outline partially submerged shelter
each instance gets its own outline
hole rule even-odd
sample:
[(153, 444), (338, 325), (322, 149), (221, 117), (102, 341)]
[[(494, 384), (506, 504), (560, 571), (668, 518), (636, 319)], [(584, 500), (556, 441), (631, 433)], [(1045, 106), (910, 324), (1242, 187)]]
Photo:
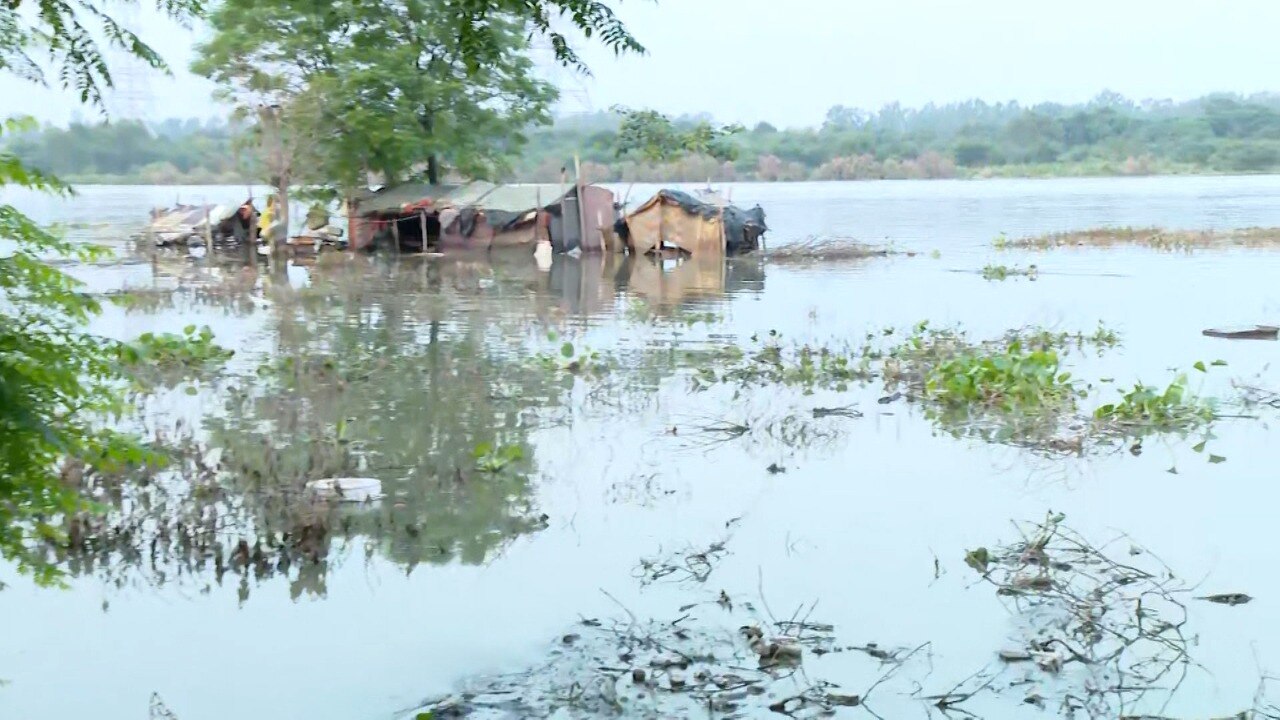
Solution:
[(614, 219), (614, 195), (609, 189), (593, 185), (539, 184), (499, 185), (478, 181), (462, 185), (401, 185), (371, 193), (353, 201), (351, 237), (355, 248), (366, 248), (383, 241), (408, 252), (429, 249), (480, 250), (525, 247), (531, 251), (540, 239), (548, 240), (556, 252), (604, 250), (608, 245)]
[(757, 249), (761, 237), (767, 229), (763, 209), (757, 206), (747, 210), (730, 205), (717, 196), (706, 196), (700, 199), (681, 191), (663, 189), (619, 222), (617, 228), (623, 244), (631, 253), (644, 255), (673, 249), (697, 257), (720, 257), (750, 253)]

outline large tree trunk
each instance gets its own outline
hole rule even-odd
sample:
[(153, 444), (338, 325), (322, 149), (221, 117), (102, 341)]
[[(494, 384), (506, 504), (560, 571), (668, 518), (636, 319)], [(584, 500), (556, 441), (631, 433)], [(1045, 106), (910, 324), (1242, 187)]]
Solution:
[(430, 184), (435, 185), (439, 184), (439, 169), (437, 156), (433, 154), (428, 156), (427, 163), (427, 170), (428, 180)]

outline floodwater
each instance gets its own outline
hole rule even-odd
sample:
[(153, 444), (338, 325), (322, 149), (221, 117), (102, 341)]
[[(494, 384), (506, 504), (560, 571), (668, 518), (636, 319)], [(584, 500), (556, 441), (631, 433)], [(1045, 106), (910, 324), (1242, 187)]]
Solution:
[[(528, 259), (474, 260), (329, 256), (276, 274), (219, 260), (171, 255), (134, 259), (122, 237), (150, 206), (173, 200), (173, 188), (85, 188), (72, 204), (25, 196), (9, 199), (38, 217), (115, 246), (124, 262), (70, 269), (96, 293), (130, 288), (146, 301), (108, 309), (96, 329), (118, 338), (206, 323), (236, 355), (220, 378), (163, 393), (145, 406), (146, 430), (185, 428), (218, 453), (223, 469), (197, 478), (169, 478), (164, 514), (217, 505), (219, 541), (229, 550), (243, 536), (300, 522), (273, 485), (343, 474), (379, 477), (389, 496), (376, 507), (343, 509), (341, 523), (310, 548), (314, 561), (223, 573), (185, 551), (144, 522), (134, 536), (113, 538), (96, 558), (67, 561), (66, 588), (40, 588), (0, 565), (0, 717), (144, 719), (154, 693), (178, 718), (399, 718), (476, 678), (538, 667), (583, 618), (677, 618), (679, 607), (727, 596), (790, 617), (802, 605), (846, 644), (929, 649), (929, 663), (912, 663), (875, 691), (871, 704), (882, 717), (925, 716), (931, 702), (992, 662), (1018, 630), (1012, 609), (964, 563), (965, 550), (1017, 540), (1013, 521), (1037, 521), (1052, 511), (1099, 544), (1126, 532), (1203, 594), (1244, 591), (1256, 599), (1235, 608), (1187, 599), (1191, 668), (1180, 689), (1137, 709), (1173, 717), (1226, 716), (1252, 707), (1262, 676), (1280, 669), (1280, 581), (1274, 569), (1275, 441), (1266, 409), (1215, 423), (1211, 463), (1190, 438), (1148, 438), (1144, 451), (1047, 458), (1024, 449), (951, 436), (905, 402), (879, 404), (879, 386), (806, 394), (795, 388), (718, 386), (694, 393), (677, 352), (751, 340), (774, 329), (789, 340), (831, 343), (927, 321), (989, 338), (1028, 324), (1088, 333), (1102, 321), (1122, 336), (1119, 349), (1068, 361), (1077, 376), (1162, 385), (1197, 361), (1228, 363), (1192, 376), (1192, 388), (1230, 404), (1235, 380), (1279, 390), (1276, 342), (1231, 342), (1201, 336), (1211, 326), (1265, 323), (1280, 319), (1280, 250), (1166, 253), (1140, 248), (997, 253), (992, 238), (1107, 225), (1215, 228), (1280, 225), (1280, 177), (736, 185), (732, 200), (766, 207), (772, 246), (810, 237), (852, 237), (915, 253), (858, 262), (657, 266), (596, 257), (559, 258), (547, 272)], [(717, 542), (726, 549), (706, 581), (643, 581), (640, 561)], [(806, 657), (805, 672), (861, 693), (886, 671), (864, 654)], [(615, 359), (602, 377), (572, 376), (535, 360), (537, 352), (558, 357), (565, 342)], [(974, 699), (965, 709), (983, 718), (1026, 717), (1038, 711), (1007, 694)], [(989, 262), (1039, 266), (1039, 279), (986, 282), (976, 271)], [(477, 471), (473, 451), (481, 443), (522, 451), (495, 474)], [(720, 421), (752, 425), (754, 431), (719, 443), (698, 428)], [(187, 188), (182, 200), (240, 200), (234, 188)], [(864, 416), (813, 419), (812, 408), (855, 405)], [(222, 487), (217, 504), (191, 490), (198, 480)], [(617, 187), (635, 202), (653, 189)], [(147, 514), (125, 499), (116, 512)]]

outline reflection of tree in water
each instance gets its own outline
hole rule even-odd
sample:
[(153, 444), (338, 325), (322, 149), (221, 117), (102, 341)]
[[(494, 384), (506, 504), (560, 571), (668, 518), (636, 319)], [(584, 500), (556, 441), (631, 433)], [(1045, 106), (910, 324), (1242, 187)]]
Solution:
[[(529, 433), (540, 422), (554, 421), (575, 378), (529, 357), (537, 325), (557, 326), (564, 316), (616, 311), (617, 286), (607, 280), (621, 258), (556, 259), (560, 271), (542, 272), (527, 258), (435, 261), (411, 256), (388, 262), (348, 254), (317, 258), (301, 288), (275, 277), (228, 283), (234, 292), (201, 294), (198, 302), (260, 305), (263, 291), (273, 303), (267, 313), (277, 348), (254, 377), (227, 382), (217, 392), (224, 406), (195, 428), (174, 427), (160, 415), (144, 415), (145, 434), (177, 457), (173, 466), (112, 478), (75, 476), (108, 511), (71, 520), (69, 545), (50, 546), (50, 559), (75, 574), (97, 574), (116, 584), (183, 582), (206, 590), (232, 573), (245, 599), (253, 582), (283, 574), (295, 594), (323, 594), (330, 565), (356, 557), (384, 556), (410, 570), (418, 563), (482, 563), (514, 538), (546, 525), (533, 503), (529, 478), (535, 471)], [(657, 385), (689, 360), (666, 345), (634, 347), (618, 357), (615, 372), (594, 391), (615, 401), (651, 397)], [(387, 498), (373, 506), (328, 505), (303, 492), (306, 481), (336, 476), (372, 476), (381, 480)], [(520, 449), (518, 457), (497, 472), (479, 472), (474, 450), (480, 445)], [(690, 301), (723, 293), (723, 273), (715, 286), (689, 296)]]
[[(174, 435), (171, 428), (152, 433), (179, 458), (172, 468), (120, 478), (84, 479), (109, 512), (72, 520), (70, 550), (58, 548), (53, 559), (74, 573), (98, 573), (119, 584), (136, 579), (159, 584), (186, 575), (205, 583), (231, 572), (241, 576), (243, 598), (251, 580), (286, 574), (295, 592), (323, 592), (328, 563), (349, 553), (333, 549), (363, 545), (366, 555), (381, 554), (410, 569), (419, 562), (484, 562), (511, 539), (545, 526), (532, 501), (529, 476), (535, 471), (529, 434), (535, 424), (534, 409), (556, 405), (564, 389), (556, 377), (515, 350), (534, 308), (520, 280), (479, 272), (490, 281), (477, 284), (465, 268), (451, 274), (398, 262), (372, 274), (367, 267), (317, 275), (311, 287), (298, 291), (275, 286), (274, 324), (280, 348), (252, 379), (225, 389), (225, 410), (204, 419), (204, 428)], [(352, 475), (379, 477), (387, 497), (372, 506), (328, 505), (303, 492), (307, 480)], [(494, 473), (476, 470), (475, 448), (483, 443), (496, 448), (520, 447), (520, 457)]]
[[(351, 525), (377, 539), (382, 552), (403, 564), (457, 560), (480, 563), (507, 540), (537, 527), (527, 478), (534, 468), (528, 434), (533, 424), (532, 409), (554, 402), (559, 393), (546, 372), (524, 361), (492, 328), (509, 322), (521, 326), (528, 302), (504, 282), (496, 282), (479, 302), (465, 303), (452, 295), (461, 292), (431, 264), (420, 268), (397, 264), (372, 277), (365, 273), (359, 282), (344, 272), (332, 280), (321, 276), (303, 297), (279, 298), (279, 351), (255, 388), (230, 398), (225, 416), (209, 420), (215, 445), (224, 446), (232, 473), (295, 488), (312, 478), (367, 474), (382, 479), (387, 499), (376, 508), (352, 516)], [(474, 450), (480, 444), (521, 447), (523, 457), (497, 473), (476, 472)]]

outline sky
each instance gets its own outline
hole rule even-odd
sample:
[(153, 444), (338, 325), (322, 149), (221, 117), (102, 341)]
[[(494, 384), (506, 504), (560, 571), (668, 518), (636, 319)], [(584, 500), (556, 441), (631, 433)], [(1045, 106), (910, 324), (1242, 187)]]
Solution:
[[(589, 79), (555, 67), (547, 50), (535, 52), (547, 77), (562, 88), (561, 113), (601, 110), (617, 105), (654, 109), (673, 115), (708, 112), (721, 122), (770, 122), (781, 127), (818, 125), (829, 107), (838, 104), (873, 109), (893, 101), (912, 106), (969, 99), (1074, 102), (1086, 101), (1106, 88), (1136, 99), (1186, 99), (1217, 91), (1248, 93), (1280, 90), (1280, 45), (1273, 37), (1280, 28), (1280, 2), (1272, 0), (1084, 0), (1045, 2), (1027, 0), (617, 0), (612, 4), (649, 53), (621, 58), (585, 40), (578, 47), (594, 73)], [(221, 114), (211, 98), (212, 86), (185, 71), (203, 29), (184, 29), (148, 10), (137, 10), (131, 25), (172, 64), (173, 78), (146, 72), (121, 75), (121, 90), (109, 101), (114, 116), (205, 117)], [(68, 92), (35, 88), (8, 77), (0, 79), (0, 97), (19, 100), (4, 115), (26, 112), (48, 122), (66, 123), (79, 105)]]

